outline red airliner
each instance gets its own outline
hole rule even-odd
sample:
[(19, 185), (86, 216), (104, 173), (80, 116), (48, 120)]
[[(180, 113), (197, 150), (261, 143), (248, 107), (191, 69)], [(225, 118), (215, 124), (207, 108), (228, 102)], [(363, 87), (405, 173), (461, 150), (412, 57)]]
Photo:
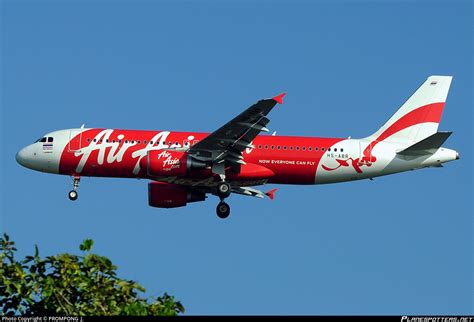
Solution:
[(216, 195), (220, 200), (216, 210), (219, 218), (226, 218), (230, 213), (230, 206), (223, 201), (232, 193), (261, 198), (274, 198), (275, 189), (264, 192), (251, 187), (269, 183), (309, 185), (341, 182), (364, 179), (427, 167), (441, 167), (443, 163), (460, 158), (458, 152), (441, 146), (452, 132), (437, 132), (438, 127), (452, 78), (448, 76), (431, 76), (421, 86), (380, 129), (370, 136), (361, 139), (258, 135), (262, 132), (267, 132), (268, 114), (276, 104), (283, 104), (284, 93), (270, 99), (261, 100), (212, 133), (84, 128), (61, 130), (49, 133), (32, 144), (22, 149), (16, 156), (17, 162), (26, 167), (38, 171), (73, 176), (73, 189), (69, 193), (70, 200), (76, 200), (80, 178), (84, 176), (136, 178), (143, 178), (151, 180), (148, 184), (149, 206), (163, 208), (181, 207), (191, 202), (205, 201), (207, 194)]

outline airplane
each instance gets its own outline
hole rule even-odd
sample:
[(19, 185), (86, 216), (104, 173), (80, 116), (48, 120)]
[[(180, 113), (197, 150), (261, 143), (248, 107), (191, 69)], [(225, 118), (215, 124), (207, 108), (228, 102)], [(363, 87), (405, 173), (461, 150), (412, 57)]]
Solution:
[(337, 183), (365, 179), (429, 167), (442, 167), (443, 163), (459, 159), (459, 153), (441, 146), (453, 132), (437, 132), (452, 79), (452, 76), (430, 76), (384, 125), (374, 133), (362, 139), (264, 135), (258, 135), (268, 131), (269, 113), (277, 104), (282, 104), (285, 92), (270, 99), (260, 100), (230, 121), (211, 133), (109, 129), (84, 127), (55, 131), (44, 135), (34, 143), (23, 148), (16, 155), (17, 162), (25, 167), (42, 172), (72, 176), (73, 186), (68, 198), (73, 201), (78, 198), (78, 189), (81, 177), (112, 177), (149, 179), (148, 188), (148, 202), (151, 207), (166, 208), (183, 207), (188, 203), (204, 201), (209, 194), (219, 197), (216, 213), (219, 218), (228, 218), (231, 207), (224, 201), (231, 193), (260, 198), (268, 197), (273, 200), (276, 189), (264, 192), (253, 187), (268, 184), (282, 184), (305, 185)]

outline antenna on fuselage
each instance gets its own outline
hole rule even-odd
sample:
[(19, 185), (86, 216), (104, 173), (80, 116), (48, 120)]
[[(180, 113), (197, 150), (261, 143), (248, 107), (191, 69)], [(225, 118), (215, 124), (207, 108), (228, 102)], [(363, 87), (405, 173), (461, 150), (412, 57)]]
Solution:
[(277, 132), (278, 131), (274, 131), (271, 135), (271, 136), (275, 136)]

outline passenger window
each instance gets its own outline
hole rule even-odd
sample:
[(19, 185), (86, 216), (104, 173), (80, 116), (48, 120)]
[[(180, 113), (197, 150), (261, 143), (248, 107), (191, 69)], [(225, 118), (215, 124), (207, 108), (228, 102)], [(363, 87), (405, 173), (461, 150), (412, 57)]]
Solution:
[(344, 151), (342, 147), (340, 150), (342, 153)]
[(297, 152), (299, 150), (299, 146), (296, 146), (295, 150), (296, 148)]
[(288, 148), (285, 146), (283, 146), (283, 150), (286, 150)]
[(302, 150), (305, 151), (306, 149), (306, 147), (302, 147)]
[(259, 144), (258, 149), (261, 149), (262, 147), (262, 145), (260, 145)]
[(318, 151), (318, 147), (315, 147), (315, 151)]
[(320, 149), (323, 151), (326, 149), (324, 147)]
[(293, 147), (291, 146), (290, 145), (289, 150), (293, 150)]
[(47, 141), (48, 139), (48, 142), (53, 142), (53, 137), (48, 137)]
[(153, 145), (153, 141), (150, 141), (150, 145)]
[(334, 151), (337, 152), (337, 148), (334, 148)]
[(87, 142), (90, 142), (90, 138), (89, 139), (88, 137)]
[(144, 140), (143, 143), (146, 144), (147, 144), (147, 140)]
[(138, 139), (137, 144), (140, 144), (142, 142), (139, 140)]
[(308, 150), (311, 151), (312, 151), (312, 147), (309, 147)]
[(268, 145), (265, 145), (265, 149), (268, 149)]
[(274, 145), (273, 146), (272, 144), (271, 149), (274, 150)]
[(279, 150), (282, 148), (278, 145), (277, 148)]
[(331, 148), (328, 148), (329, 153), (331, 150)]

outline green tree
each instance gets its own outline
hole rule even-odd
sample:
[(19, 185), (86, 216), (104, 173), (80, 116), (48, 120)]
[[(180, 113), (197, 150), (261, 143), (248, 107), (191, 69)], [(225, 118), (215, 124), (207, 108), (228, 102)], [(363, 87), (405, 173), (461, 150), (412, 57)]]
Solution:
[(91, 253), (93, 242), (90, 238), (83, 241), (79, 249), (84, 253), (80, 256), (65, 253), (40, 259), (38, 248), (35, 245), (35, 254), (18, 261), (15, 258), (15, 244), (5, 233), (0, 241), (0, 313), (7, 315), (19, 314), (38, 315), (142, 315), (146, 316), (165, 315), (176, 315), (184, 312), (184, 307), (171, 296), (166, 293), (162, 296), (148, 299), (139, 296), (146, 291), (142, 286), (131, 280), (125, 280), (116, 276), (117, 267), (106, 257)]

